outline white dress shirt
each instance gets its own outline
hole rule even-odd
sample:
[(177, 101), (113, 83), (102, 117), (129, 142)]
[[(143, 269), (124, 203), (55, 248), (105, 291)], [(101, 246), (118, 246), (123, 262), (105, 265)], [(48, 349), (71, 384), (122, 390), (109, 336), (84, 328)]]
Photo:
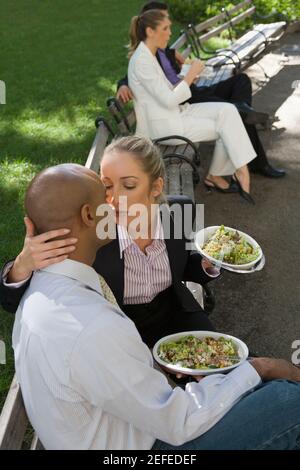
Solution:
[(46, 449), (150, 449), (157, 438), (175, 445), (179, 445), (200, 435), (212, 427), (245, 394), (259, 383), (260, 379), (254, 368), (247, 362), (226, 375), (217, 374), (187, 385), (185, 391), (178, 387), (172, 389), (163, 374), (153, 368), (151, 352), (142, 341), (134, 323), (123, 314), (119, 308), (109, 303), (103, 298), (98, 276), (92, 267), (72, 260), (66, 260), (35, 273), (17, 311), (13, 333), (13, 342), (17, 377), (21, 387), (25, 405), (29, 418), (41, 441)]

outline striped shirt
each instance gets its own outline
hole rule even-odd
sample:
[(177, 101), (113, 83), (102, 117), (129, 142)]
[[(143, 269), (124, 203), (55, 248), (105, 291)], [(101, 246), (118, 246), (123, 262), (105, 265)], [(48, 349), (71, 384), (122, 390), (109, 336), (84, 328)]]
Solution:
[(124, 255), (124, 285), (123, 304), (136, 304), (149, 303), (161, 292), (171, 286), (172, 282), (172, 277), (168, 255), (164, 238), (164, 235), (160, 217), (157, 217), (157, 223), (152, 243), (145, 249), (146, 253), (142, 252), (138, 246), (130, 236), (124, 226), (117, 225), (118, 232), (120, 252), (121, 259)]

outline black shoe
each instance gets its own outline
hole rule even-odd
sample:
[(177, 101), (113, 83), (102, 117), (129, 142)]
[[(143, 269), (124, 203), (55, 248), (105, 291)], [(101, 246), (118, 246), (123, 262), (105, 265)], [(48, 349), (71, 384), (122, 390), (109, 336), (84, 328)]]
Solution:
[(236, 175), (234, 173), (234, 175), (232, 178), (232, 179), (237, 185), (238, 186), (240, 195), (248, 202), (252, 204), (253, 205), (255, 205), (255, 202), (251, 195), (243, 189)]
[(204, 182), (204, 184), (208, 191), (216, 190), (223, 193), (235, 193), (239, 192), (239, 189), (237, 184), (232, 178), (228, 188), (224, 189), (215, 184), (214, 182), (206, 178)]
[(254, 170), (252, 170), (250, 169), (251, 172), (256, 173), (262, 174), (264, 176), (274, 178), (280, 178), (285, 176), (286, 175), (286, 171), (281, 169), (276, 169), (271, 166), (272, 165), (267, 164), (266, 166), (260, 169)]
[(235, 103), (236, 106), (241, 115), (242, 119), (243, 119), (244, 123), (253, 125), (258, 124), (264, 124), (268, 121), (269, 117), (270, 116), (266, 113), (260, 112), (257, 111), (246, 103), (245, 102), (241, 102), (239, 103)]

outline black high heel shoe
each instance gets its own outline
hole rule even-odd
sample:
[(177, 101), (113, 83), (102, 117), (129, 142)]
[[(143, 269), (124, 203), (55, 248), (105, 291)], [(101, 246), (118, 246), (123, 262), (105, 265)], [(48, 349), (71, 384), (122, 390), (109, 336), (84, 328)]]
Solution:
[(251, 195), (243, 189), (235, 173), (232, 177), (232, 181), (235, 182), (238, 188), (240, 194), (245, 200), (253, 205), (255, 205), (255, 202)]
[(222, 188), (212, 181), (207, 178), (204, 180), (204, 184), (208, 191), (216, 190), (223, 193), (235, 193), (239, 192), (239, 188), (236, 182), (232, 179), (231, 180), (231, 181), (228, 188), (224, 189), (225, 188)]

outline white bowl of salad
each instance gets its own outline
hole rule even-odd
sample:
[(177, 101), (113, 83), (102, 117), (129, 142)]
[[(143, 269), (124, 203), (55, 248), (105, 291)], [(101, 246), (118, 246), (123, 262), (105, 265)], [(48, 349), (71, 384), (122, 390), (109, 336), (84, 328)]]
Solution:
[(206, 331), (188, 331), (174, 334), (161, 338), (155, 345), (153, 349), (153, 356), (155, 360), (159, 365), (173, 373), (179, 373), (189, 375), (209, 375), (217, 373), (223, 373), (231, 370), (245, 362), (249, 354), (248, 348), (244, 342), (233, 336), (221, 333)]
[(220, 226), (213, 226), (202, 229), (195, 235), (195, 244), (201, 255), (213, 263), (221, 266), (225, 268), (235, 268), (239, 270), (247, 270), (251, 268), (261, 260), (263, 253), (261, 248), (257, 242), (249, 235), (237, 229), (222, 225)]

